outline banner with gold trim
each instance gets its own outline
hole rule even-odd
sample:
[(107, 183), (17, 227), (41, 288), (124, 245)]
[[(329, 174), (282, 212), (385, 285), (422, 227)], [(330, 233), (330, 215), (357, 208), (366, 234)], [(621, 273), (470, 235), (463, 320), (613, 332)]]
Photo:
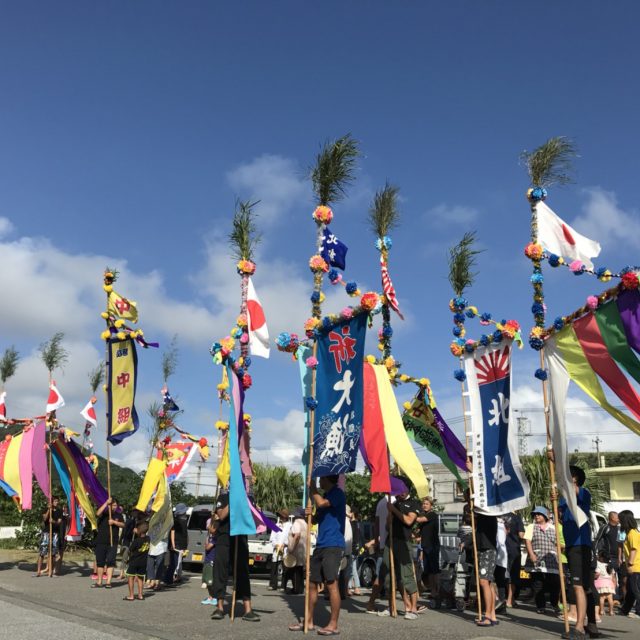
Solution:
[(135, 407), (135, 398), (137, 371), (137, 355), (134, 341), (129, 338), (122, 340), (109, 340), (108, 345), (107, 413), (107, 440), (115, 445), (136, 432), (139, 426), (138, 416)]

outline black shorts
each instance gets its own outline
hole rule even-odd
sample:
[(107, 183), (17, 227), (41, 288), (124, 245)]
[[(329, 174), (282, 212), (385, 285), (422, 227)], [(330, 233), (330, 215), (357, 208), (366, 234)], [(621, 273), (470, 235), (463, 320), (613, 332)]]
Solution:
[(422, 549), (423, 555), (423, 575), (426, 576), (440, 574), (440, 547), (428, 549)]
[(106, 544), (96, 544), (95, 547), (96, 567), (115, 567), (117, 551), (117, 546)]
[(140, 560), (136, 560), (132, 562), (129, 562), (126, 571), (126, 576), (134, 576), (142, 578), (146, 577), (147, 563), (147, 558), (144, 557)]
[(570, 583), (574, 586), (581, 586), (588, 592), (591, 586), (591, 567), (592, 551), (591, 547), (583, 546), (574, 546), (566, 549), (565, 554), (567, 558), (567, 562), (570, 576)]
[(326, 582), (331, 583), (338, 579), (340, 565), (344, 550), (342, 547), (316, 547), (311, 558), (310, 567), (310, 578), (311, 582), (318, 583)]

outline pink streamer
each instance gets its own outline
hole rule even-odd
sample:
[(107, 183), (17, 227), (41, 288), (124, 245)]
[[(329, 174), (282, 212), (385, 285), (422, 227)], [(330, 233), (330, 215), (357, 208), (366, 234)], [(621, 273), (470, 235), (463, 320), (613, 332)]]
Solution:
[(36, 424), (33, 430), (34, 432), (32, 448), (32, 467), (33, 473), (41, 489), (47, 498), (50, 499), (49, 486), (49, 475), (47, 463), (47, 455), (45, 447), (46, 441), (46, 429), (44, 420), (40, 420)]
[(20, 479), (22, 487), (21, 504), (23, 510), (30, 510), (32, 507), (32, 448), (34, 436), (34, 428), (28, 428), (23, 433), (19, 455), (19, 467)]

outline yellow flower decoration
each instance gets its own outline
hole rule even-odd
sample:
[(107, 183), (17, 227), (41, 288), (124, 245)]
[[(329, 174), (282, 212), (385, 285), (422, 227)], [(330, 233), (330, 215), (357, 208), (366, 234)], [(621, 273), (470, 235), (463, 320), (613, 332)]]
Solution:
[(376, 359), (375, 358), (373, 355), (367, 355), (366, 357), (366, 361), (371, 364), (374, 364)]
[(378, 346), (378, 350), (383, 351), (384, 349), (384, 344), (382, 343), (378, 343), (377, 348)]
[(404, 382), (410, 381), (409, 380), (410, 378), (411, 377), (406, 374), (401, 374), (400, 376), (400, 380)]
[(118, 332), (116, 335), (119, 340), (124, 340), (126, 337), (126, 333), (124, 332)]
[(229, 423), (224, 421), (218, 420), (215, 424), (216, 429), (220, 430), (221, 431), (228, 430), (229, 427)]
[(395, 359), (391, 356), (390, 356), (385, 359), (384, 363), (387, 368), (388, 369), (392, 369), (395, 365)]
[(109, 315), (107, 312), (103, 312), (100, 314), (102, 319), (108, 319)]
[(103, 285), (103, 289), (106, 293), (110, 293), (114, 290), (113, 289), (112, 285)]
[(125, 321), (123, 319), (119, 319), (115, 321), (114, 325), (116, 328), (120, 328), (124, 326), (125, 325)]
[(425, 387), (431, 386), (430, 385), (430, 380), (424, 377), (419, 380), (419, 382), (420, 386)]
[(110, 334), (111, 335), (109, 330), (104, 330), (100, 335), (101, 339), (106, 341), (107, 340), (110, 338)]
[(403, 408), (406, 410), (410, 410), (411, 406), (411, 403), (409, 401), (405, 401), (403, 404)]

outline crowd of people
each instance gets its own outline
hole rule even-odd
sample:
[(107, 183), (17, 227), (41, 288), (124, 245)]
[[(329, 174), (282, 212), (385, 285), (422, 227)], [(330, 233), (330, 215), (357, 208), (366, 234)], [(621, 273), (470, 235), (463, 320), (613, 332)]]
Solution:
[[(496, 614), (518, 607), (522, 568), (529, 576), (536, 612), (566, 617), (573, 626), (563, 637), (579, 640), (600, 637), (597, 625), (605, 614), (613, 615), (617, 603), (619, 615), (640, 617), (640, 533), (632, 511), (610, 512), (608, 524), (594, 537), (590, 523), (591, 495), (584, 486), (585, 472), (578, 467), (570, 467), (577, 504), (588, 519), (577, 523), (564, 498), (558, 501), (559, 526), (557, 530), (549, 508), (537, 504), (531, 511), (532, 522), (526, 526), (516, 513), (493, 516), (474, 511), (467, 500), (458, 533), (459, 551), (454, 577), (441, 575), (440, 523), (433, 499), (413, 500), (407, 478), (397, 478), (398, 490), (393, 498), (385, 496), (377, 503), (372, 539), (366, 540), (357, 512), (349, 507), (336, 475), (320, 478), (319, 489), (311, 485), (310, 507), (278, 510), (279, 529), (270, 535), (273, 551), (268, 589), (303, 594), (308, 539), (312, 540), (307, 617), (308, 628), (320, 635), (339, 635), (339, 612), (345, 597), (361, 595), (358, 573), (358, 556), (365, 552), (376, 558), (375, 577), (365, 611), (383, 617), (395, 615), (397, 591), (402, 596), (404, 620), (416, 620), (425, 610), (470, 603), (470, 596), (478, 583), (478, 626), (491, 627), (500, 624)], [(187, 508), (181, 504), (175, 508), (173, 526), (161, 540), (152, 543), (149, 537), (149, 514), (134, 510), (126, 520), (115, 498), (110, 498), (97, 510), (98, 522), (94, 543), (95, 559), (93, 588), (111, 588), (113, 579), (128, 580), (128, 601), (144, 600), (144, 587), (156, 590), (182, 581), (182, 557), (188, 547)], [(235, 600), (242, 603), (244, 621), (260, 621), (252, 607), (247, 536), (230, 536), (229, 494), (221, 493), (206, 524), (202, 585), (208, 592), (201, 604), (215, 606), (210, 618), (221, 621), (226, 615), (227, 587), (231, 571), (235, 568)], [(60, 574), (68, 515), (56, 497), (42, 517), (42, 534), (36, 576)], [(320, 593), (329, 601), (330, 618), (323, 627), (316, 626), (314, 617)], [(304, 619), (288, 625), (291, 631), (304, 630)], [(122, 551), (119, 576), (114, 578), (119, 545)], [(428, 591), (431, 597), (426, 604), (419, 603), (419, 595)], [(568, 610), (563, 611), (560, 599), (564, 587)], [(307, 529), (307, 516), (312, 516), (313, 531)], [(526, 564), (521, 565), (523, 543), (526, 550)], [(377, 600), (386, 597), (387, 604), (380, 609)], [(51, 540), (51, 563), (47, 561)]]

